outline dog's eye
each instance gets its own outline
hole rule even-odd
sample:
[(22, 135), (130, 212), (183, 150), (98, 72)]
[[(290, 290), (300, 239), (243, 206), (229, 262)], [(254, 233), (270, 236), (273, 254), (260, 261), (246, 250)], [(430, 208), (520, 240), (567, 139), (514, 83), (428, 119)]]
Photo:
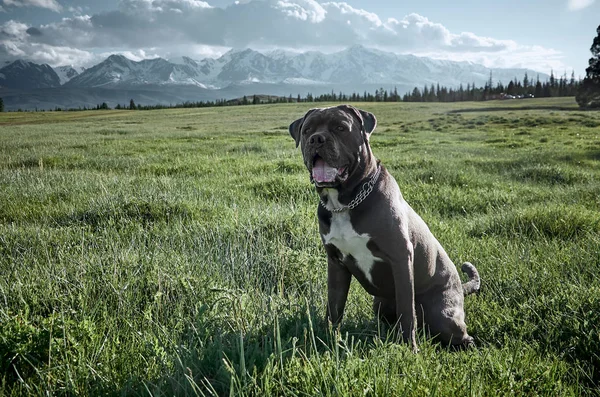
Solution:
[(344, 131), (345, 129), (345, 127), (341, 125), (339, 126), (337, 126), (336, 129), (338, 131)]

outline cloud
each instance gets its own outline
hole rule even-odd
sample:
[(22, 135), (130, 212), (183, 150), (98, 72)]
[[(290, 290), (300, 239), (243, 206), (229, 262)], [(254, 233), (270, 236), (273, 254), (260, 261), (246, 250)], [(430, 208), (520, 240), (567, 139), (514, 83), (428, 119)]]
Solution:
[(26, 30), (26, 33), (32, 36), (41, 36), (42, 34), (42, 32), (38, 29), (34, 27), (31, 27)]
[(13, 20), (9, 20), (0, 26), (0, 41), (9, 40), (19, 42), (24, 42), (27, 36), (27, 32), (28, 27), (27, 25)]
[(36, 7), (45, 8), (53, 11), (58, 12), (62, 10), (62, 6), (55, 0), (3, 0), (4, 6), (28, 7)]
[(596, 0), (568, 0), (567, 8), (572, 11), (576, 11), (581, 10), (588, 7), (593, 4)]
[(472, 52), (458, 53), (420, 52), (415, 55), (459, 62), (470, 62), (483, 65), (490, 68), (525, 68), (543, 72), (549, 74), (551, 70), (558, 71), (571, 70), (572, 68), (564, 64), (564, 57), (562, 53), (556, 50), (543, 48), (538, 46), (528, 47), (524, 47), (518, 46), (516, 49), (499, 52)]
[[(87, 60), (95, 54), (115, 52), (159, 55), (165, 57), (186, 55), (198, 58), (204, 55), (219, 55), (230, 48), (250, 47), (256, 49), (316, 49), (332, 51), (358, 44), (398, 53), (429, 54), (446, 59), (481, 60), (487, 63), (506, 62), (524, 63), (523, 58), (532, 66), (539, 59), (541, 65), (547, 65), (549, 61), (541, 61), (545, 55), (551, 59), (555, 68), (562, 68), (555, 50), (521, 45), (514, 41), (480, 36), (470, 32), (452, 32), (442, 24), (415, 13), (399, 18), (382, 19), (379, 15), (343, 2), (319, 2), (315, 0), (245, 0), (217, 7), (215, 2), (195, 0), (121, 0), (117, 9), (92, 15), (76, 14), (48, 24), (37, 26), (19, 26), (4, 24), (0, 28), (13, 32), (13, 36), (4, 38), (4, 45), (14, 53), (19, 50), (33, 56), (33, 49), (45, 51), (45, 59), (57, 58), (60, 51), (67, 51), (69, 60), (78, 54), (65, 49), (79, 49), (83, 60)], [(29, 0), (28, 2), (48, 2), (48, 0)]]
[(80, 15), (84, 12), (83, 7), (79, 6), (75, 7), (71, 6), (68, 9), (68, 11), (76, 15)]
[(25, 24), (11, 20), (0, 25), (0, 59), (3, 61), (12, 61), (18, 59), (25, 59), (40, 63), (47, 63), (53, 66), (72, 64), (75, 65), (86, 65), (97, 60), (97, 56), (91, 52), (74, 48), (67, 46), (53, 45), (31, 42), (31, 38), (38, 37), (43, 33), (37, 28), (33, 27), (29, 27)]
[(450, 51), (474, 50), (499, 51), (511, 46), (512, 42), (476, 36), (472, 33), (453, 34), (444, 26), (418, 14), (409, 14), (400, 20), (390, 19), (384, 22), (376, 14), (339, 2), (319, 3), (313, 0), (282, 0), (252, 1), (223, 8), (211, 7), (207, 3), (196, 0), (122, 0), (117, 10), (88, 16), (77, 16), (39, 27), (44, 34), (38, 39), (47, 44), (70, 44), (77, 47), (91, 48), (122, 45), (132, 47), (167, 46), (173, 43), (215, 45), (234, 47), (254, 46), (305, 47), (309, 46), (342, 47), (358, 44), (379, 47), (402, 52), (426, 49), (438, 49)]
[(320, 4), (313, 0), (306, 0), (284, 1), (278, 0), (275, 8), (281, 10), (286, 16), (304, 21), (309, 21), (312, 23), (321, 23), (325, 18), (327, 13), (325, 10)]

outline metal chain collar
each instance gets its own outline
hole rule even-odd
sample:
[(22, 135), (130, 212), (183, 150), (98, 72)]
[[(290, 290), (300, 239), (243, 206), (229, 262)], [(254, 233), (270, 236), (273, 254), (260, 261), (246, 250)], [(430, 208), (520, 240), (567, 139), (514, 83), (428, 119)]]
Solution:
[(363, 184), (360, 191), (354, 199), (347, 205), (338, 208), (328, 209), (325, 203), (321, 197), (320, 202), (323, 207), (329, 211), (335, 213), (339, 213), (348, 210), (352, 210), (365, 200), (373, 190), (374, 186), (378, 179), (381, 171), (381, 167), (382, 166), (378, 165), (377, 170), (369, 180)]

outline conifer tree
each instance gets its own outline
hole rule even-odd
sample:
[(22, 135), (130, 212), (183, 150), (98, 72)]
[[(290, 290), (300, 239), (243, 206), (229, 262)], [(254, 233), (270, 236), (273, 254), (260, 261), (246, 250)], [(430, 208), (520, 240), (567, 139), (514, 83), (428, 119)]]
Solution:
[(589, 59), (589, 65), (586, 69), (586, 75), (579, 87), (576, 97), (576, 100), (580, 107), (587, 108), (600, 108), (600, 24), (596, 30), (597, 35), (594, 39), (590, 50), (592, 54), (592, 58)]

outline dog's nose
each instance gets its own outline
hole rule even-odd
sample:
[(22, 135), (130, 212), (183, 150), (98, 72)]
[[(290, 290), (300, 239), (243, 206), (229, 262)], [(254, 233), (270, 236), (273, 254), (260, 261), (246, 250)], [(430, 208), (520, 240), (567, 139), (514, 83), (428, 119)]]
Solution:
[(318, 133), (314, 134), (310, 137), (309, 142), (312, 145), (317, 145), (319, 146), (325, 143), (326, 140), (324, 135), (320, 134), (321, 133)]

